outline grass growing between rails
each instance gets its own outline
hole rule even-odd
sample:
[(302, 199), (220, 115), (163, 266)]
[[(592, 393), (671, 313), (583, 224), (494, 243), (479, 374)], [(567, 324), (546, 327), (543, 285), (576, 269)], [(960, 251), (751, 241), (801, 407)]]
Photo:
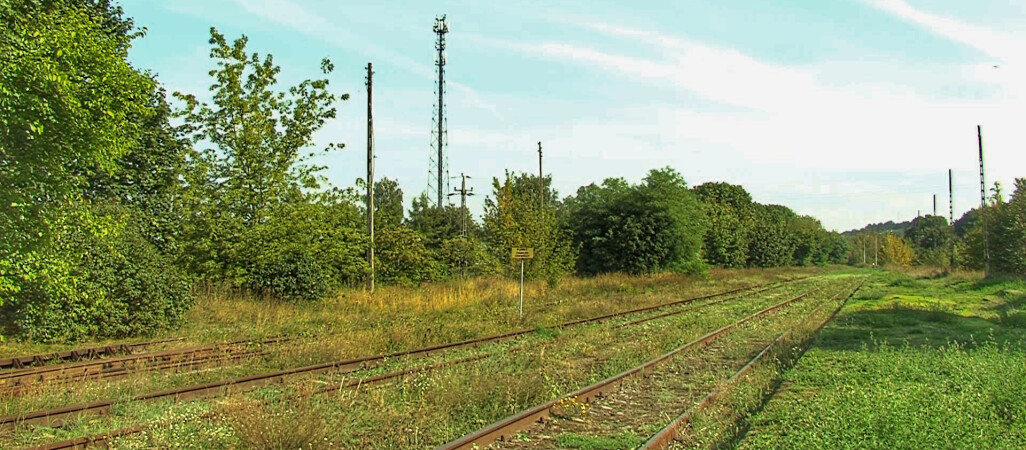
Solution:
[[(185, 337), (184, 341), (160, 347), (169, 348), (286, 334), (298, 336), (334, 337), (331, 347), (337, 348), (342, 334), (352, 349), (360, 353), (392, 351), (413, 345), (448, 342), (527, 327), (546, 326), (559, 322), (715, 292), (822, 272), (819, 268), (801, 269), (741, 270), (712, 270), (705, 276), (662, 274), (640, 276), (606, 275), (589, 278), (568, 278), (553, 286), (540, 282), (528, 282), (525, 289), (524, 320), (518, 318), (519, 283), (515, 280), (499, 278), (474, 278), (464, 282), (454, 281), (411, 288), (390, 286), (379, 287), (373, 295), (360, 289), (338, 291), (317, 301), (307, 302), (281, 301), (214, 286), (196, 287), (197, 303), (189, 312), (181, 329), (148, 338)], [(80, 342), (72, 344), (40, 344), (9, 339), (0, 343), (0, 357), (35, 354), (142, 340)]]
[(981, 280), (978, 276), (963, 274), (918, 278), (904, 274), (886, 273), (876, 276), (820, 334), (813, 347), (783, 379), (783, 383), (764, 408), (746, 422), (747, 433), (733, 445), (742, 448), (870, 448), (888, 449), (915, 448), (1026, 448), (1026, 281), (1013, 279)]

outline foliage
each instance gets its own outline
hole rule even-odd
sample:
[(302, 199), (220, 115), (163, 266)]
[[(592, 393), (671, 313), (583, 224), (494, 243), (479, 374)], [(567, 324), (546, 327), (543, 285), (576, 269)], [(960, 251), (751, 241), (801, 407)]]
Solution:
[(703, 254), (705, 261), (710, 264), (730, 268), (744, 267), (747, 263), (749, 251), (749, 243), (754, 216), (751, 195), (740, 186), (721, 182), (708, 182), (691, 189), (703, 203), (709, 222), (704, 239)]
[(62, 215), (61, 221), (53, 224), (54, 242), (33, 263), (33, 275), (24, 280), (8, 314), (22, 335), (30, 339), (47, 342), (76, 340), (87, 337), (125, 337), (140, 334), (151, 334), (175, 325), (192, 304), (189, 280), (172, 260), (158, 251), (146, 238), (138, 216), (122, 206), (111, 204), (102, 204), (92, 207), (76, 207)]
[[(483, 237), (495, 259), (503, 262), (510, 261), (510, 252), (513, 247), (534, 247), (534, 259), (526, 261), (526, 277), (533, 279), (543, 279), (554, 283), (570, 271), (575, 257), (566, 234), (557, 224), (557, 194), (551, 187), (551, 177), (540, 178), (527, 174), (513, 175), (508, 172), (501, 183), (498, 178), (493, 179), (493, 193), (485, 202)], [(513, 273), (514, 265), (506, 266), (508, 275)]]
[(997, 245), (993, 246), (993, 260), (995, 269), (1000, 272), (1021, 275), (1026, 275), (1026, 178), (1017, 178), (1015, 182), (1014, 192), (1008, 202), (1002, 205), (994, 226), (994, 241)]
[(375, 182), (374, 190), (375, 224), (375, 229), (393, 228), (401, 225), (403, 221), (403, 193), (396, 180), (384, 178)]
[(579, 189), (577, 196), (566, 199), (565, 225), (580, 253), (576, 263), (579, 273), (592, 274), (611, 272), (642, 273), (665, 271), (687, 272), (702, 269), (703, 265), (700, 256), (705, 223), (702, 207), (679, 174), (669, 168), (651, 171), (642, 184), (632, 186), (622, 179), (606, 179), (600, 187), (593, 184)]
[(369, 269), (366, 260), (368, 242), (360, 211), (356, 206), (356, 193), (350, 190), (311, 195), (306, 201), (281, 205), (265, 222), (255, 226), (244, 234), (238, 247), (238, 267), (243, 274), (239, 278), (252, 286), (267, 289), (282, 297), (288, 298), (313, 299), (331, 289), (346, 286), (361, 285)]
[[(184, 130), (194, 143), (213, 146), (195, 153), (192, 157), (195, 161), (190, 168), (188, 198), (193, 228), (186, 254), (191, 268), (203, 276), (236, 279), (241, 275), (238, 246), (245, 233), (265, 222), (284, 204), (303, 201), (302, 189), (316, 189), (321, 180), (318, 174), (322, 167), (306, 164), (313, 153), (301, 153), (313, 144), (313, 134), (323, 126), (326, 120), (335, 117), (337, 96), (329, 91), (327, 79), (306, 80), (284, 92), (274, 91), (280, 68), (274, 64), (272, 56), (246, 55), (247, 38), (243, 36), (230, 44), (216, 29), (211, 28), (211, 55), (218, 67), (209, 73), (215, 79), (211, 87), (213, 106), (200, 102), (191, 94), (174, 93), (186, 106), (176, 114), (185, 121)], [(331, 74), (333, 64), (325, 58), (321, 63), (321, 72)], [(341, 147), (331, 142), (323, 150), (328, 151)]]
[(376, 278), (383, 283), (403, 285), (414, 285), (427, 281), (433, 281), (440, 278), (441, 267), (432, 257), (424, 245), (422, 237), (418, 233), (407, 227), (386, 228), (375, 234), (375, 259), (380, 263), (376, 267)]
[(113, 38), (86, 8), (72, 4), (9, 0), (0, 2), (0, 187), (0, 235), (5, 236), (0, 241), (0, 304), (14, 294), (19, 278), (30, 277), (24, 261), (40, 259), (33, 252), (44, 252), (55, 230), (50, 225), (56, 221), (63, 205), (76, 201), (83, 183), (80, 174), (88, 172), (113, 172), (118, 160), (135, 146), (139, 126), (134, 119), (147, 116), (146, 99), (153, 86), (151, 79), (128, 65), (126, 40)]
[(797, 218), (796, 214), (788, 208), (780, 205), (767, 205), (755, 204), (755, 223), (750, 240), (748, 263), (749, 267), (776, 267), (790, 265), (797, 246), (797, 244), (790, 234), (790, 222)]
[(431, 206), (429, 198), (425, 192), (413, 199), (407, 222), (408, 226), (419, 233), (424, 237), (426, 247), (433, 250), (437, 250), (441, 248), (444, 242), (462, 236), (463, 224), (467, 224), (468, 236), (474, 237), (480, 234), (479, 226), (470, 215), (469, 211), (451, 205), (439, 207)]
[(881, 264), (897, 266), (909, 266), (912, 264), (915, 254), (913, 247), (904, 239), (888, 234), (883, 239), (880, 249), (880, 260)]

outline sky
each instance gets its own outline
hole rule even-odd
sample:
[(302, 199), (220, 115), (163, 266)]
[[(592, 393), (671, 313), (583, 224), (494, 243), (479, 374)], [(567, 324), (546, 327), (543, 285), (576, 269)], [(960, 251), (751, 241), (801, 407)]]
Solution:
[(329, 77), (333, 91), (352, 95), (338, 106), (338, 115), (315, 136), (318, 148), (335, 141), (346, 148), (317, 158), (331, 184), (345, 187), (366, 176), (366, 64), (374, 64), (375, 178), (397, 179), (408, 203), (428, 187), (436, 76), (433, 26), (436, 16), (447, 14), (446, 98), (450, 176), (466, 173), (475, 192), (468, 205), (479, 216), (493, 179), (507, 171), (537, 173), (537, 142), (543, 142), (544, 168), (561, 196), (573, 195), (579, 187), (614, 176), (638, 183), (650, 169), (671, 166), (692, 186), (715, 180), (743, 185), (757, 202), (779, 204), (820, 219), (826, 228), (839, 231), (931, 213), (936, 193), (939, 215), (948, 215), (947, 170), (954, 169), (956, 217), (980, 202), (977, 127), (982, 126), (988, 187), (999, 180), (1009, 196), (1013, 180), (1026, 172), (1026, 0), (896, 0), (548, 1), (544, 2), (504, 1), (158, 0), (120, 0), (122, 7), (147, 32), (130, 50), (132, 64), (153, 71), (169, 92), (180, 91), (209, 99), (209, 29), (215, 27), (230, 39), (247, 35), (249, 52), (270, 53), (281, 67), (281, 88), (320, 76), (320, 60), (328, 56), (337, 68)]

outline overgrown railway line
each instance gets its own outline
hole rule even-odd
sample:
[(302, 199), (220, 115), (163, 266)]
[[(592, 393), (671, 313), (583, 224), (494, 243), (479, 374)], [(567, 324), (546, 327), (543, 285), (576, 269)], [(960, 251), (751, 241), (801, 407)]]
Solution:
[[(457, 349), (478, 347), (487, 344), (513, 339), (531, 333), (536, 330), (520, 330), (515, 332), (454, 343), (361, 358), (352, 359), (192, 386), (136, 396), (130, 401), (145, 401), (159, 399), (171, 399), (178, 401), (214, 397), (230, 392), (238, 392), (273, 383), (282, 383), (290, 376), (303, 373), (345, 373), (373, 367), (386, 360), (406, 356), (428, 356)], [(619, 324), (615, 328), (639, 324), (759, 294), (809, 277), (743, 288), (584, 319), (570, 321), (550, 328), (564, 328), (654, 312), (658, 313)], [(84, 414), (102, 414), (110, 411), (116, 401), (103, 401), (13, 416), (0, 419), (0, 426), (22, 425), (38, 425), (59, 426), (68, 420)], [(490, 354), (483, 354), (400, 370), (380, 375), (370, 376), (332, 384), (305, 394), (309, 395), (358, 386), (383, 384), (406, 375), (474, 361), (494, 356)], [(81, 448), (85, 446), (102, 444), (112, 437), (128, 435), (144, 430), (155, 424), (136, 426), (48, 445), (37, 448)], [(679, 306), (685, 306), (668, 312), (662, 310)], [(700, 301), (711, 300), (705, 303), (693, 304)], [(205, 416), (216, 415), (215, 410)], [(798, 300), (792, 299), (786, 303)]]
[[(487, 446), (503, 448), (527, 448), (555, 446), (551, 440), (558, 431), (588, 432), (587, 420), (564, 420), (569, 426), (562, 430), (545, 429), (546, 425), (553, 423), (550, 417), (560, 409), (567, 409), (566, 404), (577, 405), (594, 402), (601, 398), (614, 403), (614, 407), (604, 406), (596, 409), (596, 416), (607, 421), (606, 425), (622, 426), (625, 415), (642, 408), (641, 404), (652, 400), (651, 387), (661, 381), (666, 382), (662, 396), (673, 390), (676, 396), (689, 398), (684, 403), (697, 403), (694, 407), (673, 421), (645, 443), (645, 448), (664, 448), (676, 438), (678, 430), (687, 423), (694, 411), (712, 400), (720, 392), (719, 383), (696, 383), (705, 387), (697, 389), (682, 383), (698, 373), (689, 368), (689, 374), (673, 373), (668, 374), (661, 368), (671, 365), (679, 356), (692, 350), (704, 350), (706, 359), (699, 355), (692, 356), (690, 363), (701, 365), (720, 358), (708, 358), (709, 353), (715, 354), (721, 338), (758, 319), (766, 317), (810, 296), (811, 291), (762, 310), (707, 334), (645, 363), (569, 394), (508, 417), (438, 448), (443, 449), (465, 449)], [(791, 336), (793, 330), (787, 330), (773, 338), (765, 336), (748, 342), (763, 348), (750, 358), (723, 358), (724, 367), (741, 367), (725, 384), (733, 383), (747, 372), (773, 348)], [(829, 299), (819, 304), (805, 319), (813, 317), (824, 307), (852, 289), (848, 286)], [(839, 303), (827, 319), (816, 326), (814, 332), (833, 317), (843, 303)], [(709, 392), (700, 402), (696, 396)], [(528, 431), (540, 426), (543, 430)], [(653, 417), (643, 415), (640, 420)]]

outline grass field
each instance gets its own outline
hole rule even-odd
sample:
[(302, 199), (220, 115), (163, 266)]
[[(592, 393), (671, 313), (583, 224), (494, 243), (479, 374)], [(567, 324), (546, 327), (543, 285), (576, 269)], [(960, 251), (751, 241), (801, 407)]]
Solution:
[(776, 448), (874, 448), (878, 449), (963, 448), (1026, 448), (1026, 282), (1020, 279), (980, 280), (978, 275), (924, 276), (917, 277), (896, 273), (884, 273), (879, 275), (823, 330), (814, 345), (785, 377), (769, 402), (741, 426), (742, 437), (730, 440), (732, 446), (747, 449)]

